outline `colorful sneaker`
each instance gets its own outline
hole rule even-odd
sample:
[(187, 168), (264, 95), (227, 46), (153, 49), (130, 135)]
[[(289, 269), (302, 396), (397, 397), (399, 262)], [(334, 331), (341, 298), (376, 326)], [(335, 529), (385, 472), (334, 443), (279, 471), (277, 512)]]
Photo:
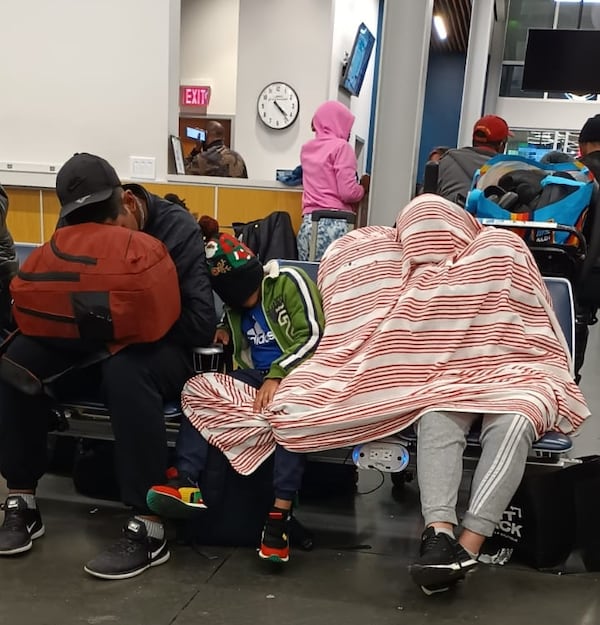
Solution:
[(261, 543), (258, 554), (261, 559), (279, 563), (284, 563), (289, 561), (289, 532), (290, 512), (273, 508), (269, 514), (262, 533)]
[(442, 532), (436, 534), (433, 527), (429, 527), (423, 532), (420, 548), (420, 557), (409, 567), (409, 571), (415, 583), (420, 586), (425, 594), (429, 595), (447, 590), (457, 582), (465, 578), (467, 573), (477, 566), (477, 560), (470, 556), (454, 537)]
[(3, 505), (4, 513), (4, 521), (0, 531), (0, 556), (14, 555), (28, 551), (32, 548), (32, 541), (44, 535), (45, 530), (39, 510), (35, 508), (29, 508), (23, 498), (17, 495), (9, 495)]
[(206, 509), (198, 484), (190, 478), (187, 474), (179, 473), (176, 468), (172, 467), (167, 472), (167, 484), (154, 486), (148, 491), (146, 499), (148, 507), (156, 514), (163, 518), (180, 519), (189, 518), (200, 510)]
[(133, 517), (128, 521), (123, 529), (123, 536), (117, 541), (85, 565), (84, 570), (91, 575), (103, 579), (126, 579), (139, 575), (149, 568), (165, 563), (170, 559), (170, 553), (165, 538), (159, 539), (148, 536), (147, 529), (143, 521)]

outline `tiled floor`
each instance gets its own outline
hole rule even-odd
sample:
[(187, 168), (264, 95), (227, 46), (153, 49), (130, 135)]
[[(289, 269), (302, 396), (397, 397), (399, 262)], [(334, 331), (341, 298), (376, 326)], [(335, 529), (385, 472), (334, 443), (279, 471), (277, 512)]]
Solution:
[[(115, 535), (126, 516), (124, 509), (75, 496), (69, 479), (47, 476), (39, 492), (47, 533), (26, 557), (0, 560), (0, 625), (201, 625), (254, 625), (260, 623), (279, 625), (343, 625), (454, 623), (489, 625), (573, 625), (598, 625), (600, 621), (600, 574), (584, 573), (557, 575), (543, 573), (512, 564), (502, 567), (481, 566), (456, 593), (426, 598), (409, 580), (406, 569), (421, 530), (417, 491), (411, 484), (401, 499), (393, 499), (389, 480), (372, 494), (358, 495), (353, 499), (302, 506), (298, 515), (316, 534), (317, 547), (311, 553), (295, 552), (285, 571), (275, 572), (262, 566), (252, 549), (207, 548), (199, 552), (175, 544), (170, 562), (129, 581), (105, 582), (90, 578), (82, 571), (82, 564)], [(599, 363), (600, 333), (594, 327), (588, 350), (582, 386), (592, 409), (600, 408)], [(586, 425), (576, 443), (576, 456), (600, 452), (600, 423), (594, 417)], [(362, 474), (358, 490), (367, 491), (378, 484), (379, 476), (373, 473)]]

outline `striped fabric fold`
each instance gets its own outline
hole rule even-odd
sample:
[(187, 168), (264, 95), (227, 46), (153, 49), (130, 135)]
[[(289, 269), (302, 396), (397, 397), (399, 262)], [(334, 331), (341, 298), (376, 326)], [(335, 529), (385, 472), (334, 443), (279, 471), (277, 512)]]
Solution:
[(574, 432), (589, 414), (583, 395), (572, 380), (570, 357), (547, 291), (533, 259), (521, 238), (507, 231), (482, 226), (466, 212), (437, 196), (425, 195), (413, 200), (400, 214), (395, 228), (372, 226), (353, 231), (329, 247), (319, 269), (319, 281), (327, 326), (315, 354), (285, 377), (269, 409), (259, 415), (252, 412), (255, 390), (223, 374), (206, 374), (190, 379), (182, 393), (183, 412), (209, 442), (223, 451), (238, 472), (248, 475), (273, 452), (276, 442), (295, 452), (313, 452), (366, 442), (398, 433), (431, 409), (494, 413), (517, 412), (531, 421), (539, 435), (554, 429), (566, 433)]

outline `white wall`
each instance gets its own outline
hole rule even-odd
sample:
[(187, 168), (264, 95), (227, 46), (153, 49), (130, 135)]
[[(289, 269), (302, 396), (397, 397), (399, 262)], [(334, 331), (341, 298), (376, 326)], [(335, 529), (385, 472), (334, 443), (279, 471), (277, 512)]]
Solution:
[[(245, 159), (250, 178), (274, 180), (276, 168), (293, 168), (298, 165), (301, 145), (313, 136), (309, 126), (316, 107), (328, 98), (329, 92), (333, 26), (332, 19), (332, 0), (240, 0), (240, 11), (238, 53), (238, 73), (235, 130), (235, 147)], [(283, 130), (269, 130), (258, 118), (256, 108), (257, 98), (262, 88), (272, 81), (285, 81), (297, 91), (300, 101), (299, 117), (292, 126)]]
[(540, 129), (562, 129), (579, 131), (588, 118), (600, 113), (600, 104), (596, 102), (577, 102), (554, 100), (547, 100), (516, 98), (497, 98), (496, 113), (505, 119), (511, 128)]
[[(371, 99), (372, 95), (376, 48), (373, 49), (359, 97), (350, 96), (339, 89), (339, 83), (343, 61), (345, 53), (350, 54), (359, 23), (364, 22), (372, 33), (377, 37), (378, 6), (379, 0), (334, 0), (334, 19), (330, 82), (329, 87), (329, 99), (337, 99), (349, 106), (356, 118), (352, 132), (351, 143), (356, 135), (365, 141), (365, 155), (368, 148), (369, 127), (371, 116)], [(381, 42), (376, 42), (376, 47)]]
[[(77, 151), (90, 151), (106, 157), (124, 178), (129, 175), (129, 155), (155, 157), (158, 178), (166, 177), (168, 135), (173, 118), (169, 119), (169, 109), (176, 97), (169, 88), (169, 74), (179, 75), (178, 59), (173, 56), (179, 37), (179, 0), (20, 0), (1, 2), (2, 35), (0, 39), (0, 84), (2, 88), (2, 103), (0, 107), (0, 162), (52, 163), (60, 164)], [(39, 174), (17, 174), (0, 170), (0, 178), (5, 184), (25, 183), (38, 184)], [(48, 187), (53, 185), (55, 177), (46, 175)]]
[[(345, 99), (337, 89), (342, 52), (350, 48), (358, 24), (363, 20), (375, 34), (378, 0), (148, 0), (22, 0), (11, 2), (1, 2), (0, 17), (5, 26), (0, 38), (2, 102), (0, 109), (0, 180), (6, 184), (54, 185), (54, 175), (6, 171), (3, 162), (59, 166), (76, 151), (90, 151), (106, 157), (116, 168), (122, 178), (130, 178), (129, 156), (155, 157), (157, 181), (167, 178), (168, 134), (178, 131), (178, 86), (181, 81), (209, 81), (214, 91), (207, 114), (235, 116), (233, 146), (244, 155), (252, 179), (274, 179), (276, 168), (293, 168), (298, 164), (301, 145), (312, 137), (310, 121), (316, 107), (329, 98)], [(300, 97), (300, 115), (292, 127), (281, 131), (268, 130), (259, 120), (255, 111), (258, 92), (274, 79), (291, 83)], [(367, 139), (374, 58), (373, 54), (360, 98), (347, 99), (357, 119), (353, 132)]]
[(238, 54), (239, 0), (182, 0), (181, 9), (181, 62), (180, 66), (181, 84), (194, 85), (211, 85), (211, 102), (207, 110), (208, 115), (234, 116), (236, 108), (236, 93)]

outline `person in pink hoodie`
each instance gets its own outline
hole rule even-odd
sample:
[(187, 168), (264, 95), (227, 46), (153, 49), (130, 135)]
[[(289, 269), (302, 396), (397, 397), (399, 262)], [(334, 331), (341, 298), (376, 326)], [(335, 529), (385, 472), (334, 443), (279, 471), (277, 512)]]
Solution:
[[(301, 161), (303, 176), (303, 220), (297, 236), (298, 254), (300, 260), (308, 260), (311, 229), (311, 213), (317, 210), (355, 211), (355, 207), (369, 190), (369, 175), (363, 175), (359, 182), (357, 178), (357, 160), (353, 149), (348, 142), (355, 117), (347, 107), (338, 101), (328, 101), (319, 106), (312, 119), (312, 127), (316, 137), (303, 145), (301, 151)], [(319, 220), (316, 252), (314, 260), (320, 260), (330, 243), (344, 235), (347, 230), (347, 223), (345, 219), (326, 218)]]

